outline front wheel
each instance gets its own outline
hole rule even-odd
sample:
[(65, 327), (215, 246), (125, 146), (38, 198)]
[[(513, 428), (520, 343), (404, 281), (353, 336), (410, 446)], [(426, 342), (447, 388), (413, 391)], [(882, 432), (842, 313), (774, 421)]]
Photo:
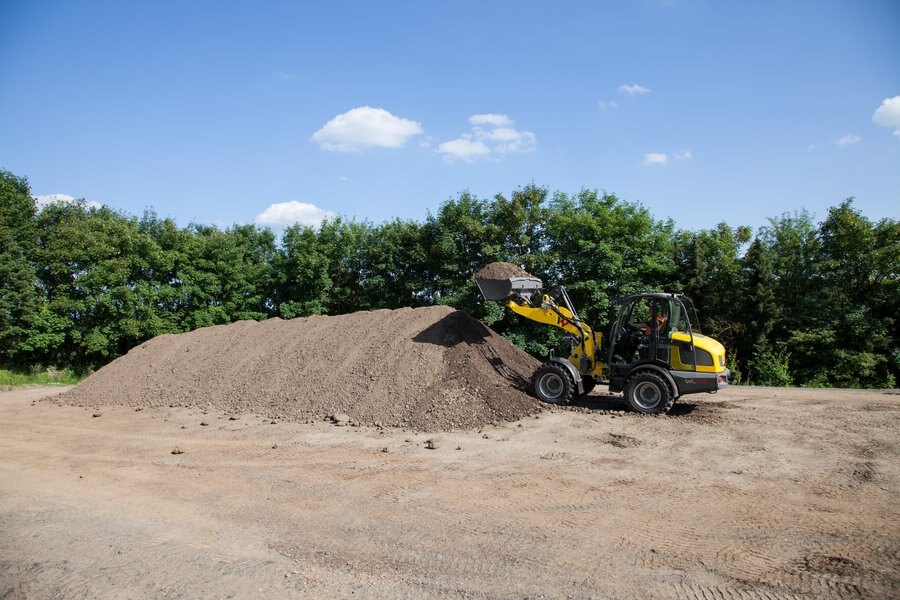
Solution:
[(574, 393), (575, 385), (570, 375), (562, 366), (551, 363), (545, 363), (536, 369), (532, 379), (532, 384), (535, 394), (541, 401), (552, 404), (564, 404), (570, 401)]
[(638, 373), (630, 378), (625, 394), (629, 404), (633, 410), (646, 414), (666, 414), (671, 408), (676, 398), (663, 378), (659, 374), (652, 371), (644, 371)]

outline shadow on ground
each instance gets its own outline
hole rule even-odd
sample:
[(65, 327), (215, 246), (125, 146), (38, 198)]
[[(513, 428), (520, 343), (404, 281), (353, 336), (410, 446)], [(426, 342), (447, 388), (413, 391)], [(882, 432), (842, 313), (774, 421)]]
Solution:
[[(588, 411), (616, 411), (623, 410), (633, 414), (637, 414), (629, 406), (625, 398), (621, 396), (605, 395), (588, 395), (573, 399), (568, 406), (572, 408), (584, 409)], [(699, 405), (695, 403), (681, 400), (677, 400), (669, 412), (667, 416), (681, 416), (693, 413), (698, 409)]]

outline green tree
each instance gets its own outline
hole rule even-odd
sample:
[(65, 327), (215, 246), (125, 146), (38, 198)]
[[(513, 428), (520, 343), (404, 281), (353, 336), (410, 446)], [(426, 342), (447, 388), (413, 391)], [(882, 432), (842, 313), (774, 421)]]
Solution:
[(151, 273), (156, 269), (160, 255), (158, 247), (151, 238), (140, 231), (137, 219), (125, 217), (106, 208), (88, 209), (84, 206), (58, 203), (46, 207), (37, 219), (39, 241), (38, 266), (48, 300), (47, 331), (35, 336), (35, 341), (64, 332), (64, 340), (51, 349), (49, 358), (53, 363), (83, 369), (99, 366), (124, 353), (138, 343), (166, 331), (165, 324), (158, 314)]
[(277, 252), (275, 237), (271, 230), (258, 228), (252, 225), (236, 225), (225, 231), (232, 244), (233, 267), (224, 273), (226, 297), (223, 303), (232, 321), (243, 320), (261, 320), (273, 315), (274, 274), (273, 269), (274, 258)]
[(450, 305), (467, 311), (479, 318), (492, 308), (484, 304), (480, 299), (472, 276), (487, 263), (503, 259), (501, 252), (501, 236), (497, 228), (490, 225), (490, 205), (467, 192), (463, 192), (455, 199), (443, 203), (436, 215), (429, 214), (421, 232), (425, 251), (425, 298), (429, 303)]
[(326, 313), (331, 314), (341, 314), (353, 312), (363, 308), (364, 262), (365, 250), (371, 239), (372, 228), (369, 223), (339, 218), (324, 221), (319, 227), (318, 238), (326, 260), (327, 272), (331, 285), (326, 301)]
[(36, 208), (26, 179), (18, 177), (7, 171), (0, 170), (0, 365), (21, 367), (33, 356), (29, 356), (27, 343), (29, 332), (36, 324), (42, 309), (42, 298), (33, 264), (36, 247), (36, 238), (35, 220)]
[(811, 214), (805, 210), (791, 215), (786, 213), (780, 217), (769, 219), (769, 225), (760, 230), (759, 236), (773, 256), (775, 277), (778, 283), (776, 290), (776, 302), (780, 306), (783, 318), (776, 321), (773, 332), (775, 339), (784, 340), (795, 330), (817, 326), (824, 305), (823, 296), (824, 289), (821, 273), (821, 242)]
[(257, 228), (250, 225), (237, 226), (223, 231), (215, 227), (195, 224), (190, 227), (175, 255), (175, 273), (174, 282), (179, 292), (183, 318), (182, 328), (186, 330), (213, 325), (224, 324), (243, 319), (264, 319), (275, 311), (272, 299), (274, 283), (272, 268), (276, 251), (274, 236), (270, 230)]
[(191, 306), (189, 297), (184, 288), (185, 283), (182, 279), (181, 266), (185, 259), (184, 252), (188, 245), (192, 234), (188, 230), (179, 228), (173, 218), (162, 219), (152, 210), (146, 210), (138, 224), (139, 230), (155, 242), (158, 249), (154, 266), (147, 274), (147, 283), (152, 291), (154, 310), (161, 322), (160, 330), (170, 332), (188, 331), (190, 327), (189, 320)]
[(806, 212), (770, 220), (771, 226), (763, 230), (762, 235), (774, 258), (776, 278), (776, 304), (780, 307), (781, 318), (776, 320), (772, 336), (790, 356), (790, 370), (795, 383), (803, 385), (831, 385), (849, 387), (894, 385), (897, 377), (897, 290), (897, 265), (900, 260), (900, 232), (895, 221), (886, 219), (874, 224), (853, 207), (852, 198), (830, 209), (827, 217), (817, 229)]
[(675, 259), (677, 276), (671, 286), (682, 289), (693, 300), (703, 322), (699, 324), (704, 330), (721, 339), (730, 348), (734, 348), (743, 328), (738, 310), (743, 272), (741, 260), (742, 249), (750, 238), (750, 229), (746, 227), (733, 228), (722, 222), (713, 229), (694, 232), (679, 232), (674, 237)]
[(395, 220), (378, 225), (367, 237), (362, 249), (362, 271), (361, 309), (395, 308), (405, 306), (422, 306), (427, 302), (424, 291), (426, 276), (424, 267), (427, 253), (423, 242), (422, 225), (414, 221)]
[(900, 223), (890, 219), (883, 219), (875, 225), (853, 206), (853, 197), (835, 207), (830, 208), (828, 216), (820, 227), (822, 252), (821, 266), (831, 299), (842, 310), (849, 310), (856, 306), (869, 303), (872, 299), (883, 300), (896, 290), (900, 257)]
[(675, 270), (671, 250), (674, 224), (655, 220), (644, 206), (623, 201), (610, 194), (598, 195), (596, 191), (583, 190), (574, 196), (557, 193), (552, 200), (546, 227), (548, 259), (553, 266), (547, 272), (549, 282), (566, 283), (577, 306), (581, 307), (586, 322), (609, 324), (615, 315), (614, 298), (639, 291), (663, 291)]
[(333, 285), (329, 275), (329, 267), (326, 255), (314, 228), (303, 225), (294, 225), (285, 230), (282, 239), (282, 246), (276, 259), (275, 274), (275, 301), (279, 315), (283, 318), (291, 318), (326, 313), (328, 305), (328, 296)]
[(546, 223), (549, 212), (547, 201), (549, 193), (547, 189), (532, 184), (514, 191), (509, 200), (499, 193), (487, 207), (487, 219), (488, 237), (497, 248), (497, 254), (504, 260), (520, 264), (528, 271), (534, 274), (548, 273), (553, 267), (553, 258), (547, 251)]
[[(741, 357), (746, 357), (750, 361), (744, 366), (757, 373), (750, 373), (752, 382), (767, 385), (773, 385), (789, 377), (786, 357), (773, 353), (774, 348), (772, 334), (775, 324), (780, 317), (780, 309), (776, 301), (776, 291), (777, 283), (775, 279), (773, 256), (758, 237), (753, 241), (743, 259), (746, 280), (742, 287), (743, 295), (739, 304), (741, 311), (740, 317), (742, 325), (735, 348)], [(787, 385), (789, 381), (779, 385)]]
[(365, 259), (366, 249), (372, 241), (372, 227), (367, 223), (335, 218), (323, 222), (318, 229), (309, 226), (297, 224), (286, 229), (282, 238), (282, 247), (276, 256), (274, 303), (279, 315), (286, 318), (316, 314), (340, 314), (359, 310), (367, 306), (363, 291), (363, 283), (366, 271)]
[[(514, 190), (508, 199), (500, 193), (487, 205), (487, 222), (488, 240), (501, 259), (518, 265), (549, 284), (555, 276), (555, 256), (548, 250), (547, 219), (550, 214), (548, 203), (549, 191), (544, 188), (531, 184)], [(551, 348), (558, 348), (562, 341), (562, 334), (556, 329), (538, 325), (521, 318), (496, 303), (482, 303), (480, 314), (483, 321), (527, 351), (538, 357), (546, 357)]]
[(824, 308), (818, 330), (823, 333), (822, 338), (832, 340), (832, 345), (825, 349), (833, 358), (826, 372), (829, 384), (843, 386), (893, 386), (897, 375), (892, 359), (897, 346), (896, 330), (898, 265), (900, 261), (900, 224), (887, 218), (875, 225), (854, 208), (852, 198), (830, 209), (827, 217), (820, 226), (821, 252), (821, 271), (824, 290)]
[(818, 226), (807, 211), (774, 217), (751, 244), (750, 228), (723, 224), (704, 231), (676, 231), (672, 222), (656, 220), (643, 206), (587, 189), (570, 196), (531, 184), (484, 201), (466, 191), (445, 202), (423, 222), (395, 220), (375, 226), (337, 217), (316, 228), (298, 225), (285, 229), (279, 246), (272, 231), (244, 224), (226, 229), (196, 224), (183, 227), (148, 210), (140, 220), (106, 209), (91, 209), (83, 203), (51, 205), (38, 214), (26, 180), (0, 170), (0, 364), (11, 367), (45, 364), (82, 369), (98, 367), (151, 336), (244, 319), (342, 313), (365, 309), (446, 304), (468, 311), (539, 357), (560, 344), (560, 331), (526, 321), (479, 296), (471, 275), (492, 260), (514, 262), (545, 281), (546, 288), (565, 283), (584, 321), (604, 330), (615, 314), (614, 298), (638, 291), (684, 291), (693, 297), (704, 319), (703, 329), (727, 344), (729, 365), (744, 371), (753, 383), (852, 386), (893, 386), (900, 375), (898, 300), (900, 296), (900, 224), (894, 219), (869, 220), (848, 200), (832, 208)]

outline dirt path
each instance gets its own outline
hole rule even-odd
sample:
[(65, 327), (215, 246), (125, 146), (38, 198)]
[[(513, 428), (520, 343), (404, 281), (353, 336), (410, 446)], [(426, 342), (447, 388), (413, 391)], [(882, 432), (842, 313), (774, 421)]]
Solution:
[(101, 412), (34, 400), (57, 390), (33, 389), (0, 393), (0, 598), (351, 598), (455, 597), (464, 598), (853, 598), (887, 598), (900, 596), (900, 395), (875, 392), (733, 388), (718, 395), (689, 398), (665, 418), (600, 414), (595, 409), (625, 409), (620, 399), (592, 396), (584, 409), (560, 410), (472, 433), (427, 434), (326, 424), (277, 423), (247, 414), (230, 421), (228, 415), (185, 408), (104, 407)]

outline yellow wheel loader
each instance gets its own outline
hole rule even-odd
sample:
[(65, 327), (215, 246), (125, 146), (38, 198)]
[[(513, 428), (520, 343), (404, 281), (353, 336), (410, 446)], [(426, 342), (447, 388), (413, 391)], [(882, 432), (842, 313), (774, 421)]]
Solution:
[(692, 302), (684, 295), (663, 293), (640, 293), (618, 298), (618, 317), (611, 328), (605, 362), (601, 353), (602, 335), (580, 319), (565, 288), (561, 285), (545, 294), (541, 279), (528, 276), (503, 279), (475, 279), (485, 300), (503, 302), (510, 310), (528, 319), (563, 329), (570, 347), (568, 358), (557, 357), (551, 350), (549, 360), (537, 368), (532, 378), (533, 391), (540, 400), (554, 404), (568, 403), (574, 397), (589, 393), (597, 383), (607, 383), (611, 392), (623, 392), (632, 410), (646, 414), (667, 413), (677, 399), (686, 394), (717, 391), (730, 383), (731, 375), (725, 364), (725, 350), (721, 343), (701, 333)]

